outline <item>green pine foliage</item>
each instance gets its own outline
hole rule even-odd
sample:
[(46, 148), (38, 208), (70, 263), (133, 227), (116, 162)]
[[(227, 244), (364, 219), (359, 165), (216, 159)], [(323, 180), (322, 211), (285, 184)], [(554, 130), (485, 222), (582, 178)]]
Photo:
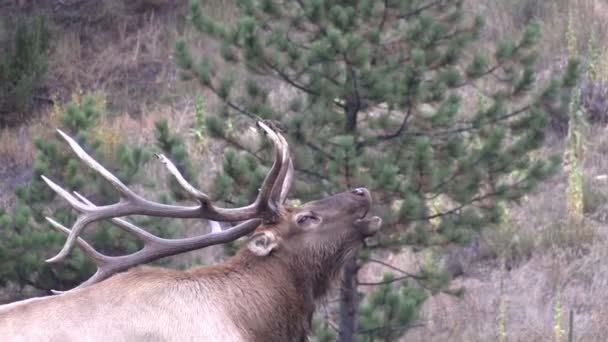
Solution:
[[(180, 135), (171, 132), (167, 120), (162, 119), (155, 122), (155, 132), (156, 144), (161, 151), (173, 162), (180, 171), (184, 177), (190, 181), (194, 186), (196, 183), (196, 174), (190, 160), (184, 140)], [(191, 198), (188, 194), (172, 175), (168, 173), (167, 178), (172, 197), (177, 200), (182, 200)]]
[(326, 319), (322, 318), (314, 318), (312, 325), (312, 330), (314, 337), (314, 341), (319, 342), (332, 342), (336, 340), (336, 333), (333, 327), (331, 327)]
[[(243, 130), (256, 118), (275, 120), (287, 135), (294, 153), (297, 184), (291, 195), (304, 201), (358, 186), (366, 186), (374, 192), (377, 212), (384, 216), (385, 226), (373, 249), (396, 249), (406, 246), (424, 247), (466, 242), (483, 228), (500, 222), (503, 203), (520, 199), (557, 170), (559, 157), (531, 158), (531, 153), (542, 146), (549, 118), (567, 116), (570, 89), (577, 84), (578, 64), (572, 60), (561, 75), (541, 85), (536, 76), (536, 44), (540, 37), (540, 23), (531, 20), (518, 38), (506, 37), (493, 48), (479, 45), (484, 25), (483, 17), (470, 17), (464, 1), (454, 0), (431, 2), (419, 0), (384, 1), (342, 1), (308, 0), (290, 2), (243, 0), (237, 1), (241, 16), (236, 24), (228, 26), (206, 15), (197, 0), (189, 4), (189, 20), (198, 31), (217, 40), (221, 47), (219, 56), (194, 56), (185, 40), (176, 42), (175, 57), (186, 79), (194, 79), (217, 95), (226, 106), (216, 114), (208, 114), (205, 124), (210, 135), (225, 139), (231, 146), (224, 154), (224, 173), (216, 181), (216, 194), (237, 203), (245, 202), (255, 195), (254, 181), (261, 161), (267, 166), (271, 159), (267, 149), (261, 151), (242, 141)], [(427, 297), (420, 294), (424, 287), (414, 278), (401, 286), (381, 286), (361, 301), (359, 335), (366, 340), (392, 340), (406, 329), (392, 329), (393, 325), (407, 327), (415, 317), (416, 307)], [(270, 106), (270, 90), (262, 86), (261, 77), (272, 78), (297, 91), (299, 95), (287, 100), (287, 111)], [(217, 71), (218, 58), (247, 75), (242, 82)], [(399, 305), (385, 309), (373, 296), (388, 296)], [(483, 106), (474, 106), (478, 88), (483, 91)], [(362, 333), (376, 323), (385, 323), (387, 328), (374, 327), (373, 333)]]
[[(0, 125), (21, 123), (25, 118), (25, 113), (32, 103), (34, 92), (38, 88), (47, 71), (47, 60), (50, 35), (50, 29), (47, 17), (43, 16), (34, 16), (30, 18), (21, 18), (17, 20), (14, 30), (9, 33), (0, 31)], [(6, 48), (2, 48), (1, 44), (6, 39)], [(1, 39), (5, 34), (9, 37)]]
[(407, 279), (397, 283), (393, 274), (387, 273), (370, 294), (366, 296), (359, 306), (359, 332), (360, 336), (359, 341), (371, 342), (378, 341), (392, 341), (396, 340), (409, 328), (409, 324), (416, 319), (418, 310), (420, 306), (428, 296), (425, 290), (419, 286), (419, 284), (409, 279)]
[[(10, 209), (0, 211), (0, 286), (10, 285), (19, 289), (22, 295), (27, 296), (33, 290), (49, 291), (53, 289), (64, 290), (71, 288), (82, 282), (94, 272), (94, 265), (76, 248), (67, 260), (59, 264), (50, 264), (43, 262), (59, 251), (65, 240), (64, 235), (53, 228), (43, 217), (49, 216), (69, 227), (76, 217), (76, 213), (43, 182), (40, 176), (44, 175), (73, 191), (77, 191), (98, 205), (108, 204), (118, 200), (116, 191), (95, 172), (82, 163), (61, 138), (54, 133), (36, 140), (35, 144), (37, 152), (33, 165), (33, 176), (30, 182), (18, 187), (15, 192), (17, 202)], [(113, 172), (127, 185), (139, 180), (140, 172), (150, 159), (151, 152), (139, 147), (128, 147), (122, 143), (118, 144), (115, 151), (110, 151), (112, 158), (108, 158), (100, 151), (103, 143), (96, 130), (100, 118), (105, 109), (103, 103), (94, 96), (85, 96), (67, 104), (57, 117), (59, 128), (76, 139), (91, 155)], [(108, 223), (100, 223), (86, 230), (84, 237), (101, 252), (110, 255), (120, 255), (130, 253), (142, 247), (141, 242)], [(174, 228), (165, 221), (153, 218), (134, 220), (154, 233), (170, 237)], [(169, 146), (174, 142), (163, 141)]]

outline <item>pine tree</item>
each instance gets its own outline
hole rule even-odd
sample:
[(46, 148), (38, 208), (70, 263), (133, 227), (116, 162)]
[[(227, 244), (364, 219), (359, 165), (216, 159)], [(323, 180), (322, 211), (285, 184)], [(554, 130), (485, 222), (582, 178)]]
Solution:
[[(33, 165), (33, 177), (29, 183), (20, 186), (15, 190), (16, 202), (10, 209), (0, 211), (0, 286), (10, 285), (20, 290), (22, 296), (32, 295), (32, 289), (49, 293), (51, 289), (67, 290), (83, 282), (94, 272), (94, 265), (76, 248), (71, 256), (60, 264), (49, 264), (44, 262), (62, 247), (65, 237), (54, 229), (43, 217), (49, 216), (64, 224), (75, 222), (75, 213), (42, 180), (40, 176), (44, 175), (63, 184), (69, 189), (83, 194), (98, 205), (114, 202), (118, 199), (115, 190), (94, 171), (83, 164), (53, 131), (35, 141), (36, 155)], [(129, 147), (118, 140), (115, 146), (109, 142), (115, 137), (106, 136), (98, 128), (99, 120), (105, 109), (105, 100), (97, 96), (86, 95), (82, 97), (78, 94), (63, 108), (56, 108), (52, 117), (59, 128), (77, 139), (82, 146), (126, 184), (141, 183), (141, 169), (150, 160), (151, 152), (141, 147)], [(103, 253), (114, 255), (130, 253), (142, 247), (140, 242), (127, 233), (114, 227), (109, 223), (99, 223), (96, 229), (87, 229), (85, 238)], [(156, 127), (157, 145), (187, 175), (192, 175), (192, 167), (182, 140), (169, 130), (166, 122), (158, 122)], [(137, 222), (154, 233), (169, 237), (180, 227), (167, 220), (156, 218), (139, 218)], [(180, 198), (181, 194), (174, 190), (173, 184), (168, 182), (170, 193), (160, 193), (160, 200), (173, 201)], [(155, 192), (156, 182), (149, 184), (143, 183), (144, 188)], [(104, 153), (108, 145), (116, 147)]]
[[(241, 127), (249, 125), (252, 117), (275, 120), (288, 136), (295, 158), (298, 183), (291, 195), (303, 201), (357, 186), (366, 186), (374, 192), (377, 212), (381, 213), (386, 224), (377, 242), (345, 267), (341, 289), (338, 340), (391, 341), (406, 330), (427, 294), (444, 289), (449, 280), (440, 271), (409, 276), (389, 275), (368, 295), (362, 295), (356, 275), (362, 263), (372, 261), (373, 249), (440, 246), (453, 242), (465, 242), (484, 227), (501, 221), (502, 203), (518, 200), (558, 169), (558, 157), (531, 158), (531, 153), (543, 145), (548, 116), (563, 117), (568, 111), (569, 89), (576, 84), (578, 63), (570, 62), (562, 75), (540, 85), (536, 77), (536, 45), (541, 31), (538, 22), (530, 22), (519, 39), (506, 37), (492, 49), (480, 39), (485, 21), (480, 17), (469, 18), (463, 0), (347, 1), (307, 0), (296, 1), (250, 0), (236, 1), (241, 15), (236, 24), (228, 26), (206, 15), (197, 0), (189, 4), (189, 20), (198, 31), (219, 41), (221, 62), (246, 75), (241, 83), (233, 73), (219, 73), (220, 60), (214, 56), (194, 56), (183, 39), (176, 43), (175, 56), (186, 79), (195, 79), (225, 103), (219, 114), (206, 116), (206, 127), (211, 135), (226, 140), (232, 148), (225, 152), (225, 174), (218, 178), (216, 189), (221, 198), (251, 198), (255, 189), (243, 190), (242, 183), (250, 184), (253, 162), (269, 162), (268, 152), (254, 150), (244, 141)], [(263, 85), (281, 83), (299, 93), (286, 104), (271, 105), (271, 88)], [(475, 110), (476, 95), (483, 93), (483, 108)]]
[(47, 59), (50, 35), (50, 28), (47, 16), (38, 15), (25, 18), (18, 18), (13, 31), (5, 33), (0, 26), (0, 42), (2, 46), (0, 53), (0, 125), (13, 125), (21, 123), (27, 118), (26, 112), (31, 106), (36, 89), (40, 88), (40, 84), (47, 72)]

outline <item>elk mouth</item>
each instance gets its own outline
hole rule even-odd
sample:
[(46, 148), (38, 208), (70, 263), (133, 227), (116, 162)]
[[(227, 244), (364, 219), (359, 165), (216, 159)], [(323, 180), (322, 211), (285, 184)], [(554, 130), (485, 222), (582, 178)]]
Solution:
[(382, 224), (382, 220), (376, 216), (368, 216), (371, 210), (372, 198), (370, 191), (364, 188), (356, 188), (351, 191), (351, 195), (352, 194), (361, 201), (360, 203), (362, 204), (358, 211), (362, 214), (355, 216), (358, 217), (353, 223), (354, 228), (360, 233), (363, 238), (371, 236), (375, 234), (380, 228)]
[(365, 219), (368, 214), (370, 209), (369, 208), (368, 206), (363, 212), (363, 214), (357, 219), (361, 220)]
[(362, 214), (355, 220), (353, 224), (357, 231), (365, 238), (373, 235), (379, 231), (381, 227), (382, 223), (382, 219), (377, 216), (373, 216), (370, 214), (371, 208), (371, 203), (365, 207), (363, 211), (362, 209)]
[(359, 219), (355, 220), (354, 226), (361, 235), (365, 238), (373, 235), (379, 231), (382, 225), (382, 219), (377, 216), (366, 217), (367, 211), (365, 215)]

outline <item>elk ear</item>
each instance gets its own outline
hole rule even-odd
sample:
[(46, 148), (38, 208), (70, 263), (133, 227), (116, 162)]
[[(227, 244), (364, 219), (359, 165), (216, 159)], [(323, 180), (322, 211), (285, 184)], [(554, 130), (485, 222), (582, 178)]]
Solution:
[(254, 235), (249, 242), (247, 248), (257, 256), (265, 256), (271, 253), (278, 245), (278, 239), (276, 235), (272, 232), (268, 231), (264, 231)]

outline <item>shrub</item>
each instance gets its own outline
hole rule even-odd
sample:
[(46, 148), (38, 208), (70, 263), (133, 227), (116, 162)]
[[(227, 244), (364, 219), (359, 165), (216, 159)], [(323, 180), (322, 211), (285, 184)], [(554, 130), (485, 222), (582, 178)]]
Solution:
[(47, 16), (36, 16), (35, 17), (18, 19), (14, 29), (6, 40), (4, 52), (0, 52), (0, 125), (12, 125), (22, 122), (28, 117), (24, 113), (31, 108), (33, 96), (47, 72), (48, 47), (50, 36), (50, 31)]
[(604, 125), (608, 123), (608, 82), (604, 80), (593, 80), (589, 79), (582, 82), (580, 89), (580, 96), (581, 106), (585, 109), (587, 121), (591, 124), (599, 124)]

